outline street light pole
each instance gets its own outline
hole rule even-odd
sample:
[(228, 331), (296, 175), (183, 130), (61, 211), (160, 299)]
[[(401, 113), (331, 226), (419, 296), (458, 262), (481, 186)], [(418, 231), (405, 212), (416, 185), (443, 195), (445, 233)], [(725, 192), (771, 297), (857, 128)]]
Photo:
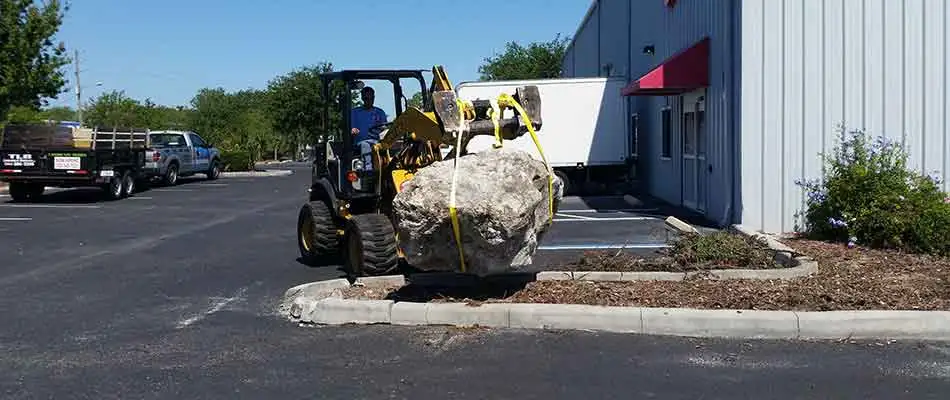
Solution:
[(78, 48), (74, 52), (75, 75), (76, 83), (77, 112), (77, 114), (80, 126), (83, 126), (83, 114), (81, 98), (80, 70), (79, 62), (80, 64)]

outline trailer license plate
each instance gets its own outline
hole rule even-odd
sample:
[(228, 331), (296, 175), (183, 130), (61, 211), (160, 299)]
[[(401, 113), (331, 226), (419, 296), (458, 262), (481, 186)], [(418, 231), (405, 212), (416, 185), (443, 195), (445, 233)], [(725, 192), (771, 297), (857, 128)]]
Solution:
[(54, 157), (54, 169), (59, 170), (77, 170), (81, 169), (81, 157)]

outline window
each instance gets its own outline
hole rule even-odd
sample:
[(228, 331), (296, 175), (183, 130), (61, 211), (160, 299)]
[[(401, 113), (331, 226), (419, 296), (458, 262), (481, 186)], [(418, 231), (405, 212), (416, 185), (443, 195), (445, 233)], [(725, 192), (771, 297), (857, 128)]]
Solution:
[(687, 112), (683, 114), (682, 139), (682, 152), (686, 155), (696, 155), (696, 112)]
[(662, 128), (662, 141), (661, 158), (671, 158), (672, 156), (671, 152), (672, 146), (672, 110), (669, 108), (665, 108), (661, 111), (662, 119), (661, 117)]
[(207, 145), (205, 141), (196, 134), (191, 134), (191, 138), (193, 146), (196, 147), (207, 147)]

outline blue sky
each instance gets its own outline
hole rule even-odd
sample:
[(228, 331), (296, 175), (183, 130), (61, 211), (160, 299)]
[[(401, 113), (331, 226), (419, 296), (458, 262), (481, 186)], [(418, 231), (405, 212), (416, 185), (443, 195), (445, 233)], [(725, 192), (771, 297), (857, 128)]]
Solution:
[[(71, 7), (58, 36), (71, 51), (78, 48), (84, 101), (110, 90), (123, 90), (131, 97), (141, 100), (148, 97), (158, 104), (185, 105), (201, 87), (222, 87), (228, 90), (265, 87), (268, 80), (303, 65), (329, 61), (337, 68), (430, 68), (435, 64), (443, 64), (453, 83), (476, 79), (478, 67), (484, 58), (502, 49), (505, 42), (515, 40), (523, 43), (551, 40), (559, 33), (563, 36), (572, 36), (590, 3), (586, 0), (442, 0), (361, 0), (340, 1), (318, 0), (160, 0), (71, 0)], [(51, 101), (51, 105), (75, 106), (75, 96), (71, 91)], [(70, 65), (70, 86), (74, 84)]]

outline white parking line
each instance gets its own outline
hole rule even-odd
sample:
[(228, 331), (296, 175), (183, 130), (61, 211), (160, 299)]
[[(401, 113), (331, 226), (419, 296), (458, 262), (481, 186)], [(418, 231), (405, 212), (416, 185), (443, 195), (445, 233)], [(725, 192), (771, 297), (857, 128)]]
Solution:
[[(566, 214), (558, 213), (555, 215), (562, 217), (567, 217), (576, 219), (587, 220), (593, 220), (597, 218), (595, 218)], [(557, 221), (557, 219), (554, 220)]]
[(95, 205), (83, 205), (61, 204), (0, 204), (0, 207), (19, 208), (52, 208), (75, 209), (96, 209), (101, 208), (101, 206)]
[[(655, 217), (606, 217), (604, 218), (585, 218), (581, 219), (571, 218), (556, 218), (552, 220), (555, 222), (585, 222), (608, 221), (622, 221), (655, 220), (660, 220)], [(577, 215), (572, 217), (578, 217)]]
[(34, 218), (26, 217), (0, 217), (0, 221), (30, 221)]
[(130, 197), (127, 199), (134, 200), (149, 200), (153, 199), (153, 197), (143, 196), (132, 196), (134, 197)]
[(570, 210), (560, 209), (559, 212), (572, 213), (627, 213), (644, 212), (648, 212), (659, 211), (659, 208), (652, 208), (636, 209), (630, 208), (632, 209), (580, 209)]
[(577, 244), (573, 245), (549, 245), (539, 246), (537, 250), (583, 250), (606, 249), (646, 249), (663, 248), (670, 247), (666, 244)]
[(151, 191), (158, 192), (191, 192), (195, 190), (190, 189), (154, 189)]

